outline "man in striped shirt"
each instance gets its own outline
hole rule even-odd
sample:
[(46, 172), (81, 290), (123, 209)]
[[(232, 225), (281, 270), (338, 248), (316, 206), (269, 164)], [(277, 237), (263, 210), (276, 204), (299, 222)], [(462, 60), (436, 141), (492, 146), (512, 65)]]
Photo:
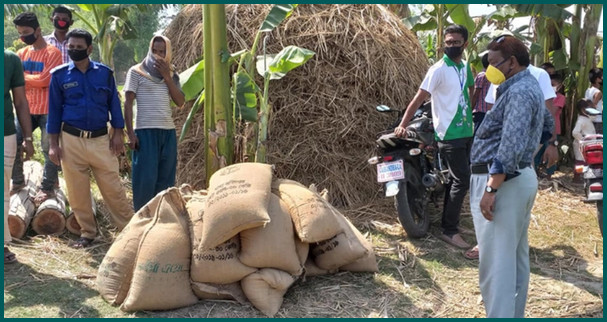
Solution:
[[(48, 99), (51, 76), (51, 70), (62, 63), (61, 52), (55, 47), (46, 43), (42, 35), (36, 15), (30, 11), (19, 15), (13, 20), (21, 40), (28, 45), (17, 52), (23, 64), (25, 83), (26, 96), (30, 109), (32, 129), (40, 128), (41, 134), (41, 145), (45, 159), (43, 180), (40, 189), (33, 201), (38, 204), (55, 195), (54, 188), (58, 181), (57, 166), (51, 162), (48, 156), (49, 146), (49, 141), (47, 137), (46, 126), (48, 114)], [(17, 153), (12, 174), (13, 187), (10, 192), (16, 192), (25, 186), (25, 180), (23, 172), (23, 161), (20, 157), (21, 153)], [(32, 136), (24, 137), (20, 124), (16, 122), (18, 147), (22, 145), (23, 140), (32, 141)]]
[[(136, 212), (159, 192), (174, 185), (175, 181), (177, 161), (177, 147), (175, 126), (172, 118), (171, 101), (181, 107), (184, 103), (185, 97), (180, 87), (179, 78), (171, 64), (171, 43), (168, 38), (161, 36), (154, 36), (151, 41), (148, 54), (141, 63), (132, 67), (128, 71), (124, 88), (126, 100), (124, 110), (129, 146), (132, 151), (132, 183), (134, 208)], [(136, 99), (137, 109), (134, 131), (132, 126), (133, 116), (133, 104)]]
[(66, 35), (70, 27), (73, 23), (71, 11), (67, 8), (62, 6), (59, 6), (53, 10), (52, 14), (51, 19), (55, 28), (54, 32), (44, 37), (47, 43), (51, 44), (59, 49), (62, 55), (62, 62), (65, 63), (71, 62), (68, 54), (67, 41)]

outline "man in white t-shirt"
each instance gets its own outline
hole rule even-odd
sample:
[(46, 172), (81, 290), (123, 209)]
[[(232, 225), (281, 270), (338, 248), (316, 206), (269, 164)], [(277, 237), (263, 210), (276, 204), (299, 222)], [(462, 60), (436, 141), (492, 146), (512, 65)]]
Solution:
[[(591, 86), (586, 90), (585, 95), (585, 99), (590, 101), (590, 105), (597, 110), (602, 113), (602, 104), (603, 106), (602, 97), (602, 92), (603, 72), (602, 68), (593, 68), (589, 73), (589, 78)], [(595, 127), (596, 133), (602, 134), (602, 114), (593, 117), (592, 120)]]
[(462, 25), (451, 25), (445, 29), (445, 54), (442, 59), (430, 67), (417, 93), (408, 106), (399, 126), (395, 128), (395, 134), (401, 137), (405, 135), (407, 125), (417, 110), (427, 98), (431, 96), (433, 123), (440, 153), (449, 169), (449, 181), (446, 188), (442, 219), (442, 226), (443, 232), (438, 236), (441, 240), (460, 248), (467, 248), (471, 246), (459, 235), (459, 226), (461, 207), (468, 190), (470, 182), (469, 156), (472, 142), (473, 130), (473, 120), (470, 99), (474, 83), (473, 76), (468, 63), (462, 59), (463, 50), (468, 46), (468, 30)]
[[(168, 38), (161, 36), (154, 36), (151, 41), (148, 54), (141, 64), (136, 65), (130, 68), (127, 74), (124, 90), (125, 94), (125, 119), (129, 146), (132, 151), (132, 181), (134, 210), (137, 211), (159, 192), (173, 186), (175, 182), (177, 159), (177, 142), (175, 126), (172, 117), (171, 100), (178, 106), (183, 106), (185, 99), (184, 95), (180, 88), (178, 75), (174, 72), (171, 63), (171, 44)], [(137, 105), (135, 131), (132, 126), (133, 116), (133, 103), (136, 99)]]
[[(531, 74), (533, 76), (537, 79), (544, 96), (546, 108), (550, 111), (550, 114), (554, 120), (557, 112), (553, 106), (553, 99), (557, 96), (552, 86), (550, 76), (544, 69), (529, 65), (527, 68)], [(550, 134), (549, 143), (544, 153), (543, 162), (546, 162), (548, 168), (557, 163), (558, 159), (558, 152), (557, 147), (559, 143), (556, 139), (556, 131)], [(497, 87), (492, 83), (485, 99), (486, 103), (492, 106), (495, 102)], [(547, 137), (543, 136), (540, 147), (546, 142)]]

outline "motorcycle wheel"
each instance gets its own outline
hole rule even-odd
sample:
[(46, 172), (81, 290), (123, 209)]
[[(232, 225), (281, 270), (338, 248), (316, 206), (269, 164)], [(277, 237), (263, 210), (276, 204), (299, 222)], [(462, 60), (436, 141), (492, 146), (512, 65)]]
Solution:
[(597, 216), (599, 227), (601, 232), (601, 236), (603, 236), (603, 202), (602, 200), (598, 202), (597, 203)]
[(427, 206), (428, 192), (422, 183), (421, 172), (420, 167), (407, 162), (405, 165), (405, 180), (399, 183), (399, 192), (395, 197), (395, 206), (397, 210), (400, 222), (408, 236), (415, 238), (420, 238), (425, 236), (429, 230), (430, 220), (427, 210)]

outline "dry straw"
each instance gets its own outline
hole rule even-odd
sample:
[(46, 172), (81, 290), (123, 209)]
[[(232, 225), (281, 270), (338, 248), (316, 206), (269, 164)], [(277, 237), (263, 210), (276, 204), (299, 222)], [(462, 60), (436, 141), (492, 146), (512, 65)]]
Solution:
[[(379, 191), (374, 168), (367, 165), (366, 160), (373, 155), (375, 134), (395, 121), (395, 115), (381, 115), (373, 109), (377, 104), (384, 104), (401, 109), (412, 99), (428, 67), (427, 59), (414, 34), (405, 28), (399, 18), (380, 5), (319, 5), (305, 4), (299, 6), (291, 16), (270, 34), (267, 43), (267, 53), (276, 53), (288, 45), (295, 45), (315, 51), (315, 57), (301, 67), (292, 71), (283, 79), (271, 82), (269, 95), (273, 113), (270, 124), (268, 161), (276, 165), (278, 177), (292, 179), (306, 184), (315, 183), (320, 187), (329, 189), (331, 201), (334, 205), (352, 207), (367, 204), (376, 197)], [(167, 29), (166, 34), (175, 45), (174, 61), (179, 71), (185, 70), (202, 55), (202, 38), (201, 5), (187, 5)], [(227, 5), (229, 51), (233, 52), (251, 47), (256, 32), (272, 5)], [(198, 115), (187, 137), (179, 146), (178, 183), (191, 183), (197, 189), (204, 188), (203, 126), (202, 115)], [(174, 116), (179, 130), (190, 110), (186, 107)], [(241, 147), (242, 136), (238, 138)]]

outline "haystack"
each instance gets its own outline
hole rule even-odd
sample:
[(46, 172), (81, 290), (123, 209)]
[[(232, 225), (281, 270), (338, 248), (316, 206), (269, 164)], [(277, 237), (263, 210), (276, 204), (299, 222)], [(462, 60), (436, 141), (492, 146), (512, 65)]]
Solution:
[[(380, 5), (365, 5), (303, 4), (267, 38), (267, 53), (276, 53), (288, 45), (295, 45), (315, 51), (315, 56), (303, 66), (290, 72), (285, 78), (270, 83), (269, 100), (274, 112), (270, 124), (268, 161), (276, 165), (277, 176), (309, 184), (314, 183), (331, 191), (330, 200), (334, 205), (350, 207), (365, 204), (377, 197), (379, 186), (376, 182), (375, 169), (365, 162), (374, 154), (374, 141), (376, 134), (395, 121), (395, 114), (381, 114), (375, 111), (375, 106), (382, 103), (402, 110), (413, 97), (428, 67), (427, 59), (414, 34), (407, 29), (396, 16)], [(202, 56), (202, 38), (201, 5), (187, 5), (167, 28), (166, 33), (176, 48), (173, 61), (179, 71), (183, 71)], [(226, 5), (229, 48), (232, 52), (251, 47), (256, 32), (273, 5)], [(190, 183), (197, 189), (204, 189), (203, 117), (199, 114), (186, 139), (179, 146), (178, 183)], [(179, 130), (189, 111), (187, 107), (174, 115)]]

